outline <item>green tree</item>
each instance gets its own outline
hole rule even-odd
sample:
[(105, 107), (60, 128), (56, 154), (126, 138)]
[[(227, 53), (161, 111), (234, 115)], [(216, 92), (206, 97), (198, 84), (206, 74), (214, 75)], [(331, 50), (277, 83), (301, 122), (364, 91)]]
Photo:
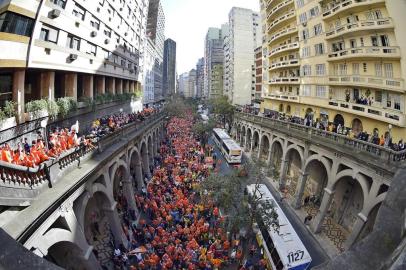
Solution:
[[(266, 173), (259, 162), (248, 162), (240, 169), (246, 171), (247, 176), (238, 176), (243, 174), (236, 172), (228, 175), (212, 174), (201, 184), (201, 191), (203, 195), (203, 200), (212, 199), (218, 205), (226, 217), (225, 229), (233, 234), (243, 230), (247, 231), (247, 236), (251, 239), (253, 236), (253, 225), (256, 221), (258, 217), (261, 217), (264, 224), (268, 227), (272, 228), (277, 231), (279, 228), (278, 216), (271, 201), (263, 200), (262, 195), (259, 190), (259, 186), (265, 178)], [(254, 196), (248, 196), (245, 191), (246, 187), (251, 184), (255, 184)]]
[(166, 110), (168, 113), (169, 117), (184, 117), (186, 112), (187, 111), (191, 108), (185, 103), (185, 102), (182, 98), (178, 97), (174, 97), (166, 106)]
[(210, 120), (206, 122), (206, 123), (200, 120), (193, 126), (193, 131), (198, 137), (204, 148), (208, 142), (208, 140), (212, 131), (215, 126), (215, 122), (211, 119)]
[(226, 96), (222, 96), (220, 97), (215, 99), (211, 99), (210, 102), (211, 111), (218, 116), (224, 128), (227, 122), (230, 127), (232, 122), (234, 113), (234, 109), (233, 105), (229, 102), (227, 97)]

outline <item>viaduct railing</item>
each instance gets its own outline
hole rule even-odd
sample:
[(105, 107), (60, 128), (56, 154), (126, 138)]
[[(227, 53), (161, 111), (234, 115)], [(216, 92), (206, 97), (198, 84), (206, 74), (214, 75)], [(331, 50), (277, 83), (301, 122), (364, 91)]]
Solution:
[[(160, 112), (149, 116), (142, 121), (137, 121), (129, 124), (120, 129), (101, 138), (95, 143), (95, 147), (84, 146), (79, 148), (71, 149), (55, 159), (44, 162), (40, 166), (33, 168), (11, 164), (6, 162), (0, 161), (0, 182), (4, 188), (4, 186), (12, 188), (14, 187), (23, 188), (30, 191), (37, 189), (41, 189), (47, 181), (49, 187), (52, 187), (52, 184), (57, 182), (69, 168), (79, 165), (81, 160), (84, 160), (88, 158), (122, 138), (126, 137), (131, 133), (143, 130), (161, 120), (166, 116), (165, 112)], [(27, 194), (19, 194), (23, 197), (26, 198), (32, 197), (32, 191)]]
[(249, 122), (257, 124), (263, 127), (277, 130), (280, 132), (292, 137), (297, 137), (302, 140), (306, 140), (316, 142), (321, 144), (324, 143), (328, 146), (332, 143), (338, 146), (344, 146), (346, 150), (352, 151), (354, 155), (363, 155), (371, 157), (379, 163), (382, 163), (386, 165), (399, 167), (400, 163), (405, 162), (406, 158), (406, 151), (396, 151), (374, 144), (360, 140), (348, 137), (344, 135), (318, 129), (294, 123), (246, 113), (239, 112), (235, 112), (235, 117)]

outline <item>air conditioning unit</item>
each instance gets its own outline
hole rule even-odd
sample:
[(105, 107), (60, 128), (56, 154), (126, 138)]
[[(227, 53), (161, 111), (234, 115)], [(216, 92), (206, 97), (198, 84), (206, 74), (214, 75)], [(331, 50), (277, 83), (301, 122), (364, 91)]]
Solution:
[(72, 61), (77, 60), (78, 56), (77, 54), (70, 54), (69, 59)]
[(54, 19), (60, 16), (61, 12), (59, 9), (53, 9), (53, 10), (49, 12), (49, 17), (52, 19)]
[(96, 37), (97, 35), (97, 31), (92, 31), (91, 33), (91, 37)]
[(105, 39), (104, 43), (107, 44), (111, 43), (110, 42), (110, 39)]

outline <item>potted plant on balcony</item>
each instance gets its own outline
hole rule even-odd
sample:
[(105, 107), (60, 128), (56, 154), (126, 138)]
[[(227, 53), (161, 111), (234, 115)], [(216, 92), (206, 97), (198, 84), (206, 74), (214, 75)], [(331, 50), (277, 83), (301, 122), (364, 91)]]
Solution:
[(26, 104), (26, 113), (27, 111), (26, 117), (26, 121), (30, 121), (38, 119), (43, 117), (47, 117), (48, 115), (48, 105), (46, 100), (44, 99), (40, 99), (42, 100), (34, 100), (27, 103)]
[(59, 109), (59, 113), (62, 117), (66, 117), (69, 113), (76, 110), (77, 108), (77, 102), (71, 97), (65, 97), (63, 98), (59, 98), (57, 101), (57, 102)]
[(16, 126), (16, 117), (15, 119), (16, 111), (16, 103), (13, 101), (6, 101), (3, 110), (0, 110), (0, 130), (4, 130), (10, 128), (14, 126)]

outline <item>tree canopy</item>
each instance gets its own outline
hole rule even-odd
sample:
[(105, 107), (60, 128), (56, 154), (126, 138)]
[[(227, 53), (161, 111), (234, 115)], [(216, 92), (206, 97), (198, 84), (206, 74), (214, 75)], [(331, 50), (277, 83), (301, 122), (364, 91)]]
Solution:
[(220, 116), (223, 125), (225, 126), (226, 123), (231, 124), (234, 113), (234, 109), (233, 105), (229, 102), (227, 97), (225, 96), (220, 96), (220, 97), (213, 99), (210, 100), (210, 102), (211, 112)]

